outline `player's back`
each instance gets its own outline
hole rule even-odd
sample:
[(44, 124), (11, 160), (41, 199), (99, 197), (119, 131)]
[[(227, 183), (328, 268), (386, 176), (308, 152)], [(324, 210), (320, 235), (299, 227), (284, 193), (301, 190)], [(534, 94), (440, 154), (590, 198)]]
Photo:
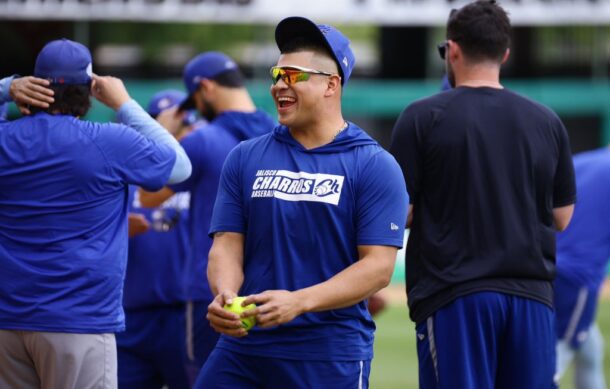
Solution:
[[(409, 107), (401, 120), (412, 120), (419, 153), (414, 164), (406, 168), (416, 169), (417, 182), (409, 188), (414, 206), (413, 226), (407, 249), (407, 272), (410, 302), (416, 304), (423, 299), (431, 298), (441, 304), (464, 293), (487, 289), (514, 291), (518, 294), (532, 294), (550, 304), (555, 251), (554, 244), (553, 207), (560, 205), (554, 195), (563, 184), (562, 177), (556, 177), (560, 156), (570, 152), (565, 129), (554, 113), (544, 107), (509, 91), (490, 88), (467, 88), (461, 87), (418, 102)], [(525, 286), (522, 282), (530, 280), (535, 284)], [(457, 284), (462, 290), (450, 289)]]
[(127, 244), (126, 208), (127, 182), (146, 184), (152, 188), (159, 188), (169, 176), (175, 157), (171, 148), (150, 142), (128, 127), (115, 124), (98, 124), (82, 121), (70, 116), (39, 114), (0, 125), (0, 250), (3, 271), (0, 277), (0, 318), (8, 328), (47, 329), (80, 330), (92, 326), (99, 330), (115, 331), (122, 327), (122, 314), (120, 308), (120, 286), (124, 272)]

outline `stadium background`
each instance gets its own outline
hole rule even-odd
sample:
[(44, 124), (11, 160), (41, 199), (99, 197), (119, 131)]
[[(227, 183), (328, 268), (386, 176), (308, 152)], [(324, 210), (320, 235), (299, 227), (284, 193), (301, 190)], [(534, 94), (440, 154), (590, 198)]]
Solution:
[[(350, 37), (358, 63), (343, 99), (345, 117), (369, 131), (384, 147), (388, 147), (393, 123), (403, 108), (414, 100), (438, 92), (444, 66), (436, 51), (436, 44), (444, 39), (444, 23), (451, 8), (460, 6), (464, 1), (444, 0), (316, 0), (301, 1), (241, 0), (0, 0), (0, 35), (2, 39), (0, 75), (31, 74), (37, 53), (48, 40), (66, 37), (84, 43), (92, 50), (95, 73), (115, 75), (124, 79), (132, 97), (144, 105), (154, 92), (170, 87), (182, 90), (181, 69), (188, 60), (201, 51), (218, 50), (226, 52), (238, 61), (248, 77), (248, 87), (257, 105), (271, 114), (275, 111), (269, 92), (268, 69), (279, 55), (273, 40), (273, 27), (283, 16), (300, 15), (336, 25)], [(610, 144), (610, 0), (508, 0), (503, 3), (511, 14), (515, 26), (511, 56), (502, 73), (505, 86), (550, 106), (559, 114), (568, 128), (573, 153)], [(392, 284), (384, 293), (392, 304), (379, 316), (375, 358), (371, 378), (371, 388), (417, 388), (417, 364), (413, 327), (405, 308), (403, 263), (400, 254)], [(599, 312), (600, 326), (605, 336), (610, 336), (610, 299), (603, 297)], [(103, 121), (114, 119), (111, 111), (96, 102), (86, 119)], [(606, 357), (606, 378), (610, 380), (610, 357)], [(9, 110), (11, 118), (18, 115), (13, 105)], [(564, 379), (566, 389), (571, 387), (569, 376)]]

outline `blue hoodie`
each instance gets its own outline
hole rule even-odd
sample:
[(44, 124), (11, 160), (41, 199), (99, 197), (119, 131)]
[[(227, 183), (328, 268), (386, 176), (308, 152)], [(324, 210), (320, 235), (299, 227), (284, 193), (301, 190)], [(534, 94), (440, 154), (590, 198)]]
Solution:
[(206, 126), (199, 128), (183, 139), (181, 143), (193, 165), (193, 170), (189, 179), (179, 184), (169, 186), (176, 192), (191, 192), (189, 226), (191, 241), (190, 253), (186, 267), (186, 299), (192, 301), (209, 301), (213, 298), (207, 282), (207, 260), (212, 241), (207, 234), (210, 224), (210, 220), (216, 196), (222, 166), (229, 152), (241, 141), (259, 136), (270, 132), (276, 124), (270, 116), (261, 111), (251, 113), (232, 111), (226, 111), (218, 116)]
[[(230, 153), (224, 166), (209, 233), (237, 232), (245, 235), (244, 281), (239, 294), (244, 296), (274, 289), (295, 291), (325, 281), (358, 261), (358, 245), (383, 245), (401, 247), (409, 200), (401, 171), (396, 161), (360, 128), (351, 124), (329, 144), (308, 150), (294, 139), (286, 127), (280, 126), (271, 134), (242, 143)], [(270, 329), (253, 328), (245, 338), (221, 337), (218, 347), (245, 354), (288, 359), (349, 361), (370, 360), (373, 354), (373, 336), (375, 328), (364, 301), (345, 308), (301, 315), (289, 323)]]

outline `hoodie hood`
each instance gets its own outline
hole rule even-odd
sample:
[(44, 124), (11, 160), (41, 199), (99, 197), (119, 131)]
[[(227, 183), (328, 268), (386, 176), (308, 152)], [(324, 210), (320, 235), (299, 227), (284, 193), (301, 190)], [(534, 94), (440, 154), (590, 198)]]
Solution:
[(286, 126), (282, 125), (277, 126), (273, 131), (273, 137), (279, 141), (290, 145), (304, 152), (313, 153), (331, 153), (342, 152), (357, 147), (369, 145), (377, 145), (378, 143), (373, 139), (363, 130), (355, 124), (348, 122), (348, 127), (339, 134), (333, 141), (325, 145), (311, 149), (304, 148), (299, 142), (294, 139)]
[(240, 141), (242, 141), (263, 135), (269, 133), (277, 124), (269, 115), (262, 111), (258, 110), (254, 112), (226, 111), (217, 116), (211, 123), (225, 129)]

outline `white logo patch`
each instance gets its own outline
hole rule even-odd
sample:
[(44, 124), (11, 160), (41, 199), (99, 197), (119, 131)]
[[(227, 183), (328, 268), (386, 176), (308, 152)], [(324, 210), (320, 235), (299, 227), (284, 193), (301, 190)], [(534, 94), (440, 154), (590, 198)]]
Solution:
[(390, 226), (391, 230), (394, 231), (395, 231), (399, 229), (398, 225), (394, 224), (396, 223), (391, 223)]
[(420, 341), (424, 339), (425, 337), (425, 335), (420, 333), (418, 334), (417, 335), (417, 336)]
[(346, 66), (344, 67), (348, 67), (348, 61), (346, 57), (344, 57), (342, 62), (344, 62), (342, 63)]
[(295, 172), (283, 170), (258, 170), (252, 188), (252, 198), (265, 198), (272, 197), (288, 201), (302, 201), (321, 202), (336, 205), (338, 205), (344, 180), (344, 176), (328, 174), (299, 172)]

